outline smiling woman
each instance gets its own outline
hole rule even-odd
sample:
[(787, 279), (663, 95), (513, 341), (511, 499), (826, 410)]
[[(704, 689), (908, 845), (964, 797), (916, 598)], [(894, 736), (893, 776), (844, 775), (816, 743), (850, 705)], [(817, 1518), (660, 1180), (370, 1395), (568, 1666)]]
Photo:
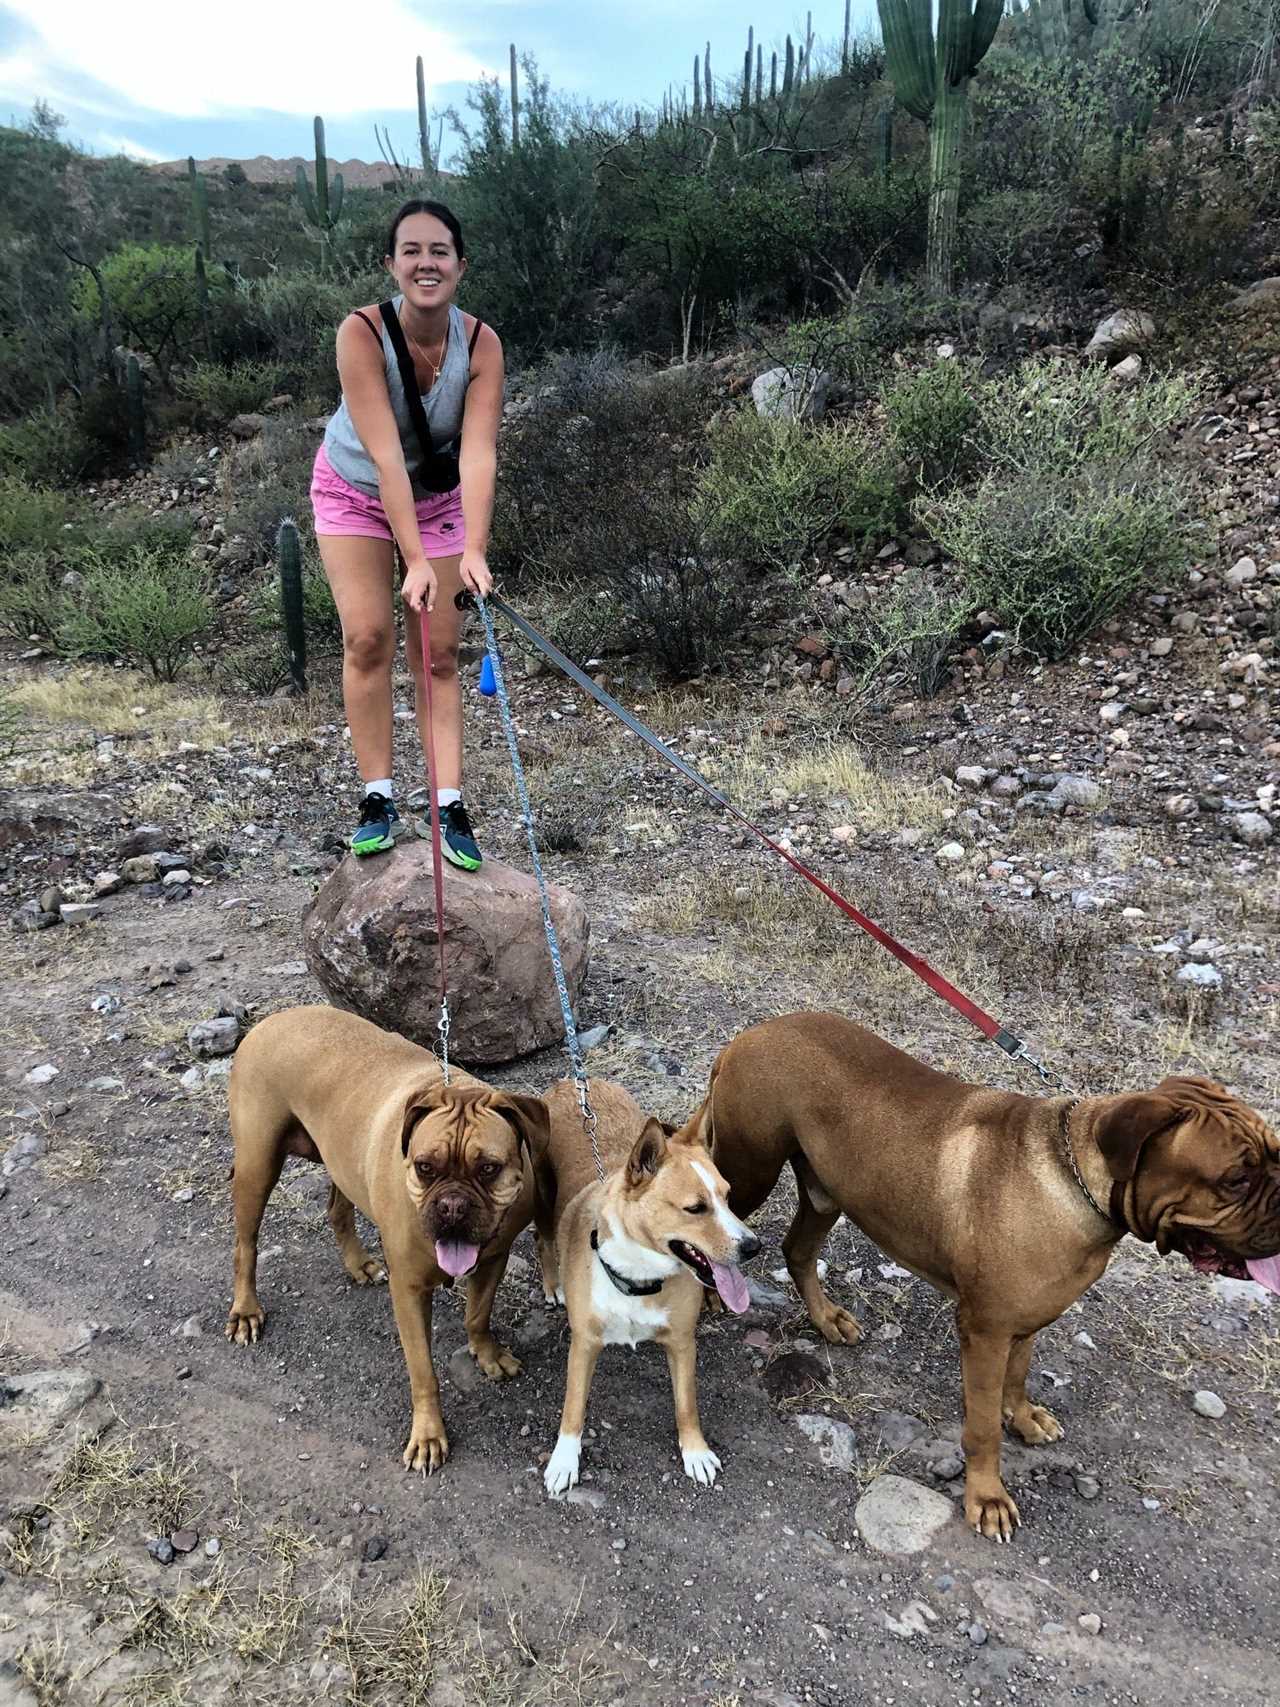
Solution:
[[(399, 290), (389, 301), (354, 310), (337, 331), (337, 360), (343, 395), (315, 459), (311, 494), (320, 553), (340, 617), (344, 640), (343, 696), (364, 793), (352, 847), (357, 856), (389, 849), (405, 827), (396, 809), (392, 776), (392, 670), (396, 632), (388, 593), (398, 554), (403, 570), (402, 596), (412, 615), (406, 623), (406, 643), (414, 680), (417, 721), (424, 754), (433, 739), (444, 855), (463, 869), (476, 869), (482, 860), (461, 798), (462, 706), (457, 664), (460, 617), (453, 600), (460, 588), (487, 595), (493, 582), (485, 559), (496, 477), (496, 443), (503, 389), (503, 351), (494, 329), (459, 310), (454, 299), (467, 266), (461, 225), (442, 203), (414, 199), (403, 204), (391, 224), (385, 264)], [(418, 611), (430, 614), (431, 717), (428, 710)]]

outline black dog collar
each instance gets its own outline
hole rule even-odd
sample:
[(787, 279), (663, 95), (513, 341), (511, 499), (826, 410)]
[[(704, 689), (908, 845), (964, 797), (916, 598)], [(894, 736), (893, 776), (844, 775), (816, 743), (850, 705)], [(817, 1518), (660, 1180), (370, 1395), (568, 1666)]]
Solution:
[(590, 1244), (606, 1274), (617, 1290), (628, 1296), (648, 1296), (661, 1291), (664, 1283), (662, 1278), (643, 1281), (632, 1279), (620, 1273), (611, 1267), (600, 1253), (598, 1243), (598, 1230), (593, 1228), (590, 1238)]

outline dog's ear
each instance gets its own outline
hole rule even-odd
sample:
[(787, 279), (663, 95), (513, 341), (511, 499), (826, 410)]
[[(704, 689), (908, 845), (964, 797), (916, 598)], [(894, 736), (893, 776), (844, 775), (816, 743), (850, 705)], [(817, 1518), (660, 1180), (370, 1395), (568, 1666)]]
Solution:
[(653, 1118), (649, 1118), (631, 1150), (626, 1167), (626, 1182), (629, 1187), (641, 1187), (656, 1175), (667, 1151), (667, 1137), (660, 1122)]
[(1094, 1128), (1094, 1138), (1114, 1181), (1131, 1180), (1136, 1172), (1141, 1151), (1148, 1141), (1183, 1118), (1186, 1111), (1167, 1096), (1154, 1092), (1119, 1096), (1109, 1100)]
[(416, 1090), (406, 1100), (402, 1121), (401, 1144), (402, 1156), (407, 1157), (411, 1134), (414, 1127), (425, 1115), (443, 1104), (444, 1088), (442, 1081)]
[(520, 1142), (525, 1146), (533, 1163), (537, 1164), (545, 1154), (550, 1140), (550, 1112), (544, 1100), (535, 1096), (517, 1093), (501, 1092), (493, 1097), (490, 1106), (513, 1126)]

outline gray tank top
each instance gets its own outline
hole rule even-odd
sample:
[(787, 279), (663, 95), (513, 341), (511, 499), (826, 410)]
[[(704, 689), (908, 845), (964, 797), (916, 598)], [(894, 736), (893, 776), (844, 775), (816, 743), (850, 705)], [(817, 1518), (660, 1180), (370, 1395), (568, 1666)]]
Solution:
[[(422, 401), (433, 446), (439, 452), (454, 446), (461, 432), (466, 394), (470, 380), (470, 360), (462, 312), (451, 303), (445, 353), (437, 379)], [(379, 490), (376, 466), (361, 442), (344, 398), (327, 424), (323, 442), (326, 458), (338, 476), (359, 490), (376, 498)], [(432, 496), (418, 482), (422, 454), (410, 416), (394, 351), (385, 326), (379, 326), (383, 348), (388, 394), (399, 432), (405, 463), (416, 497)], [(392, 299), (398, 313), (403, 300), (401, 294)]]

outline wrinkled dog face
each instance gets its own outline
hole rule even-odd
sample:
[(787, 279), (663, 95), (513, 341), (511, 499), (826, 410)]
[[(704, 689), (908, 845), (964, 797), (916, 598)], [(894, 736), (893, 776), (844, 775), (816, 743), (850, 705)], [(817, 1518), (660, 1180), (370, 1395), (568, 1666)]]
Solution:
[(1099, 1133), (1099, 1143), (1117, 1178), (1125, 1182), (1125, 1204), (1131, 1227), (1162, 1251), (1181, 1250), (1201, 1272), (1250, 1276), (1279, 1291), (1280, 1266), (1268, 1261), (1280, 1253), (1280, 1141), (1259, 1115), (1219, 1085), (1203, 1078), (1169, 1077), (1150, 1094), (1117, 1099), (1117, 1108)]
[(524, 1181), (523, 1150), (545, 1140), (547, 1116), (540, 1099), (473, 1087), (454, 1089), (440, 1086), (416, 1100), (406, 1109), (403, 1140), (406, 1188), (442, 1271), (453, 1278), (470, 1273), (520, 1192)]

